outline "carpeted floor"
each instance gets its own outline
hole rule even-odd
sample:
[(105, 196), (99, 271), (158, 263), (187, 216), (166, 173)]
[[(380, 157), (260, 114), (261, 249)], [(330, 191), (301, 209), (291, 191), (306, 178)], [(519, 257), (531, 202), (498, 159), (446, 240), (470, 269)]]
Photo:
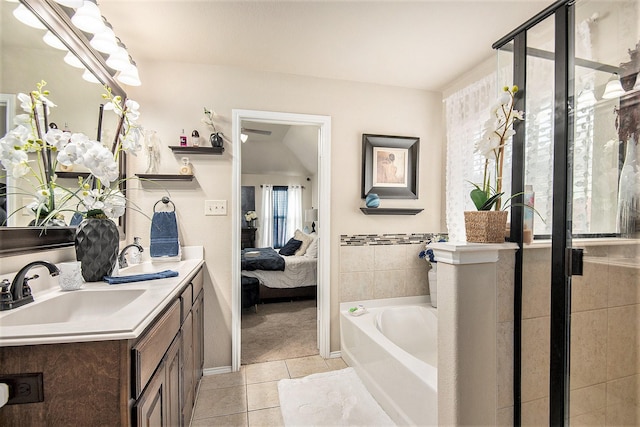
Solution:
[(317, 343), (316, 300), (303, 300), (299, 301), (259, 304), (257, 314), (252, 308), (243, 310), (241, 321), (241, 361), (243, 365), (248, 364), (302, 357), (318, 354)]

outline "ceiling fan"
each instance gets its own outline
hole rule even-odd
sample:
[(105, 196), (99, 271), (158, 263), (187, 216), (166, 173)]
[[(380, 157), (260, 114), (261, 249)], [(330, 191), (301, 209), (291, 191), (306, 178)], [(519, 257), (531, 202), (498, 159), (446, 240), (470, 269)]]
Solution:
[(272, 131), (256, 129), (246, 128), (241, 128), (241, 131), (245, 133), (253, 133), (262, 135), (266, 135), (268, 136), (272, 134)]

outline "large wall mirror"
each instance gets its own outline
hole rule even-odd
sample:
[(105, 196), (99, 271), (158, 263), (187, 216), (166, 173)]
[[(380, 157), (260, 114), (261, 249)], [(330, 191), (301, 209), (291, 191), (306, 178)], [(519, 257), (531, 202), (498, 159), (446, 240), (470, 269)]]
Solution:
[[(75, 132), (81, 132), (93, 138), (97, 136), (99, 112), (105, 85), (109, 86), (114, 94), (126, 97), (125, 91), (113, 77), (102, 56), (90, 46), (87, 36), (72, 25), (69, 16), (72, 11), (50, 0), (22, 0), (15, 2), (0, 0), (0, 137), (13, 127), (12, 120), (13, 116), (22, 112), (15, 97), (19, 92), (28, 93), (36, 88), (36, 84), (42, 80), (48, 82), (46, 87), (51, 93), (51, 99), (58, 106), (50, 111), (49, 121)], [(5, 226), (0, 227), (0, 256), (21, 252), (72, 245), (76, 230), (71, 227), (49, 227), (45, 230), (38, 227), (26, 227), (32, 218), (20, 211), (9, 218)], [(21, 3), (37, 17), (47, 29), (38, 29), (25, 25), (14, 17), (13, 12)], [(105, 112), (102, 123), (101, 141), (110, 144), (116, 134), (117, 120), (115, 114)], [(26, 204), (28, 196), (13, 194), (7, 190), (6, 211), (10, 214)], [(43, 38), (47, 32), (53, 34), (66, 49), (56, 49), (45, 43)], [(69, 53), (80, 62), (83, 69), (69, 65), (64, 57)], [(9, 187), (20, 188), (19, 182), (7, 182), (2, 171), (0, 181)], [(99, 83), (88, 81), (82, 78), (86, 69)], [(72, 174), (63, 179), (59, 174), (58, 179), (78, 180)], [(125, 173), (124, 156), (122, 156), (121, 173)], [(119, 225), (124, 233), (124, 215)]]

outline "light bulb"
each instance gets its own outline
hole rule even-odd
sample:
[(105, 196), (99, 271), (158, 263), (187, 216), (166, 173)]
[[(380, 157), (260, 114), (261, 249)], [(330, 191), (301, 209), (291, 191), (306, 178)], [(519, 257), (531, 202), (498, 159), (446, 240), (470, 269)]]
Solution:
[(248, 135), (243, 133), (242, 132), (240, 138), (242, 143), (245, 143), (248, 139)]
[(53, 0), (57, 3), (63, 6), (65, 6), (71, 8), (78, 8), (82, 6), (84, 0)]
[(602, 97), (604, 99), (613, 99), (618, 98), (626, 93), (623, 88), (617, 73), (613, 73), (611, 77), (605, 86), (605, 90)]
[(31, 27), (38, 29), (47, 29), (45, 25), (40, 21), (36, 15), (28, 9), (22, 4), (21, 4), (13, 11), (13, 15), (21, 22)]
[(118, 44), (114, 33), (110, 24), (105, 21), (103, 29), (95, 34), (91, 40), (90, 43), (91, 46), (100, 52), (110, 54), (115, 52), (118, 48)]
[(77, 56), (71, 52), (67, 52), (67, 53), (64, 58), (64, 62), (76, 68), (84, 69), (85, 65), (79, 60)]
[(116, 77), (118, 81), (124, 84), (131, 86), (140, 86), (141, 82), (139, 76), (138, 70), (134, 61), (131, 61), (130, 66), (126, 69), (120, 72), (118, 76)]
[(82, 75), (82, 77), (84, 80), (92, 83), (101, 84), (101, 82), (96, 78), (94, 74), (89, 71), (86, 68)]
[(43, 41), (48, 45), (56, 49), (67, 51), (69, 49), (64, 44), (59, 38), (49, 31), (47, 31), (43, 37)]
[(107, 58), (106, 63), (109, 67), (115, 70), (119, 71), (123, 71), (127, 69), (131, 64), (129, 60), (129, 56), (123, 44), (119, 43), (118, 49)]
[(77, 9), (71, 20), (76, 27), (83, 31), (94, 34), (100, 31), (104, 28), (104, 23), (100, 12), (95, 0), (84, 0), (83, 5)]

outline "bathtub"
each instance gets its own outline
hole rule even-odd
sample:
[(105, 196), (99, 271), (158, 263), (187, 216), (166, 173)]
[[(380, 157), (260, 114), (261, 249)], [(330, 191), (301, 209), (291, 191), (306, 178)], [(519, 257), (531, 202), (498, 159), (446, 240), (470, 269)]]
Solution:
[[(428, 297), (407, 297), (346, 303), (342, 303), (340, 308), (341, 354), (349, 366), (353, 367), (371, 394), (397, 425), (415, 425), (420, 426), (437, 425), (437, 312), (429, 303)], [(349, 308), (362, 303), (367, 309), (367, 313), (357, 317), (349, 315)]]

